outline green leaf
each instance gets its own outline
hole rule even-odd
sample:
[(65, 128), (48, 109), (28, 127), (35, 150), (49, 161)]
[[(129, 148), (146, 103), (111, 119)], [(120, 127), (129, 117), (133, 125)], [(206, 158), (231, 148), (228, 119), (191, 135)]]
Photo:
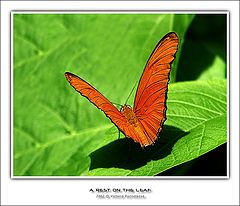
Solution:
[(225, 79), (226, 71), (226, 64), (222, 59), (217, 56), (216, 56), (211, 66), (209, 66), (207, 70), (203, 71), (199, 77), (198, 78), (199, 80), (216, 79)]
[[(226, 80), (218, 80), (214, 81), (199, 81), (170, 84), (169, 88), (167, 106), (168, 106), (167, 115), (168, 120), (166, 121), (163, 132), (160, 134), (160, 138), (154, 147), (143, 150), (133, 144), (131, 150), (127, 149), (127, 145), (132, 145), (128, 142), (116, 143), (107, 145), (96, 151), (91, 155), (92, 163), (89, 175), (98, 175), (96, 176), (107, 175), (108, 168), (116, 167), (126, 169), (125, 173), (129, 176), (151, 176), (156, 175), (166, 170), (183, 163), (194, 159), (208, 152), (225, 143), (227, 139), (227, 127)], [(107, 159), (103, 158), (111, 151), (112, 156)], [(128, 172), (130, 168), (132, 171)]]
[(131, 170), (129, 170), (118, 168), (110, 168), (106, 169), (102, 168), (97, 168), (99, 169), (92, 170), (90, 173), (91, 176), (126, 176), (131, 173)]

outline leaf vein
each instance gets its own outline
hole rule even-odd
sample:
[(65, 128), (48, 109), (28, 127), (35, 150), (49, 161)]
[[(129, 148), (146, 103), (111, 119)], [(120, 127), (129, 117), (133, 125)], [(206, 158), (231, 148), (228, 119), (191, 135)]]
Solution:
[(218, 112), (205, 107), (198, 105), (188, 102), (186, 102), (178, 100), (169, 100), (168, 103), (179, 103), (191, 106), (205, 110), (219, 115), (221, 115), (223, 114)]

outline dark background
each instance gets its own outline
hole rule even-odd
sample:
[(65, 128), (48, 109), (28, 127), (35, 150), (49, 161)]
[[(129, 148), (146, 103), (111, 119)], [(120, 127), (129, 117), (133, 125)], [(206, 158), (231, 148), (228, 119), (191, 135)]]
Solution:
[[(185, 81), (194, 80), (198, 79), (199, 75), (212, 63), (216, 55), (226, 62), (227, 32), (227, 15), (223, 14), (214, 14), (216, 15), (208, 14), (197, 14), (193, 20), (186, 34), (181, 55), (179, 60), (178, 71), (176, 81)], [(227, 176), (227, 144), (225, 144), (198, 158), (188, 162), (175, 167), (159, 174), (158, 176), (178, 175), (191, 176)], [(225, 72), (225, 79), (227, 76), (227, 69)], [(194, 70), (189, 71), (189, 68), (194, 68)], [(197, 45), (199, 46), (192, 46)]]

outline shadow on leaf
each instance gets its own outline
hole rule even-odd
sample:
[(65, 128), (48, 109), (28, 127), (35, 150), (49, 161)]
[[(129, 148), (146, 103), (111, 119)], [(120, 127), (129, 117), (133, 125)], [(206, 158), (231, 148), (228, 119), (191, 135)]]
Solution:
[(141, 149), (140, 144), (134, 142), (132, 139), (126, 138), (116, 140), (106, 145), (95, 151), (90, 154), (91, 162), (90, 170), (98, 168), (109, 168), (113, 167), (118, 168), (134, 170), (135, 169), (144, 166), (148, 162), (152, 160), (158, 160), (163, 158), (167, 156), (171, 153), (172, 148), (177, 141), (183, 136), (187, 135), (187, 133), (175, 127), (165, 125), (164, 129), (159, 138), (154, 145), (146, 147), (145, 149)]

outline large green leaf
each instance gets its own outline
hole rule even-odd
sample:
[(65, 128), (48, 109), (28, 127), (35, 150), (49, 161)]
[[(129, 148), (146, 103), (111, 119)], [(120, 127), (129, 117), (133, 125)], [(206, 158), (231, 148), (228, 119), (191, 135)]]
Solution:
[[(156, 44), (167, 32), (176, 31), (181, 41), (178, 54), (180, 54), (184, 34), (194, 15), (152, 14), (27, 14), (13, 14), (13, 46), (14, 50), (13, 91), (13, 144), (14, 148), (13, 165), (14, 175), (87, 175), (89, 170), (93, 171), (98, 168), (94, 162), (94, 153), (108, 145), (115, 144), (123, 147), (130, 140), (124, 139), (116, 141), (116, 130), (102, 112), (98, 110), (85, 99), (75, 92), (69, 85), (64, 76), (65, 71), (68, 70), (79, 75), (93, 85), (112, 101), (123, 104), (135, 83), (140, 77), (147, 58)], [(111, 169), (111, 175), (125, 175), (125, 168)], [(177, 58), (170, 77), (174, 80), (176, 72)], [(133, 95), (130, 100), (130, 105), (133, 100)]]
[[(227, 124), (226, 85), (226, 80), (220, 80), (218, 81), (199, 81), (170, 84), (168, 96), (168, 103), (167, 120), (165, 124), (164, 129), (157, 144), (144, 150), (126, 141), (116, 141), (102, 147), (91, 155), (92, 161), (90, 175), (95, 175), (99, 176), (108, 174), (109, 168), (111, 168), (110, 172), (115, 171), (121, 172), (122, 175), (137, 176), (149, 176), (156, 175), (166, 170), (183, 163), (194, 159), (212, 150), (226, 142), (227, 138)], [(127, 148), (131, 144), (131, 149)], [(111, 153), (110, 157), (106, 156)], [(120, 170), (115, 169), (120, 167)], [(124, 172), (122, 168), (126, 169)]]

